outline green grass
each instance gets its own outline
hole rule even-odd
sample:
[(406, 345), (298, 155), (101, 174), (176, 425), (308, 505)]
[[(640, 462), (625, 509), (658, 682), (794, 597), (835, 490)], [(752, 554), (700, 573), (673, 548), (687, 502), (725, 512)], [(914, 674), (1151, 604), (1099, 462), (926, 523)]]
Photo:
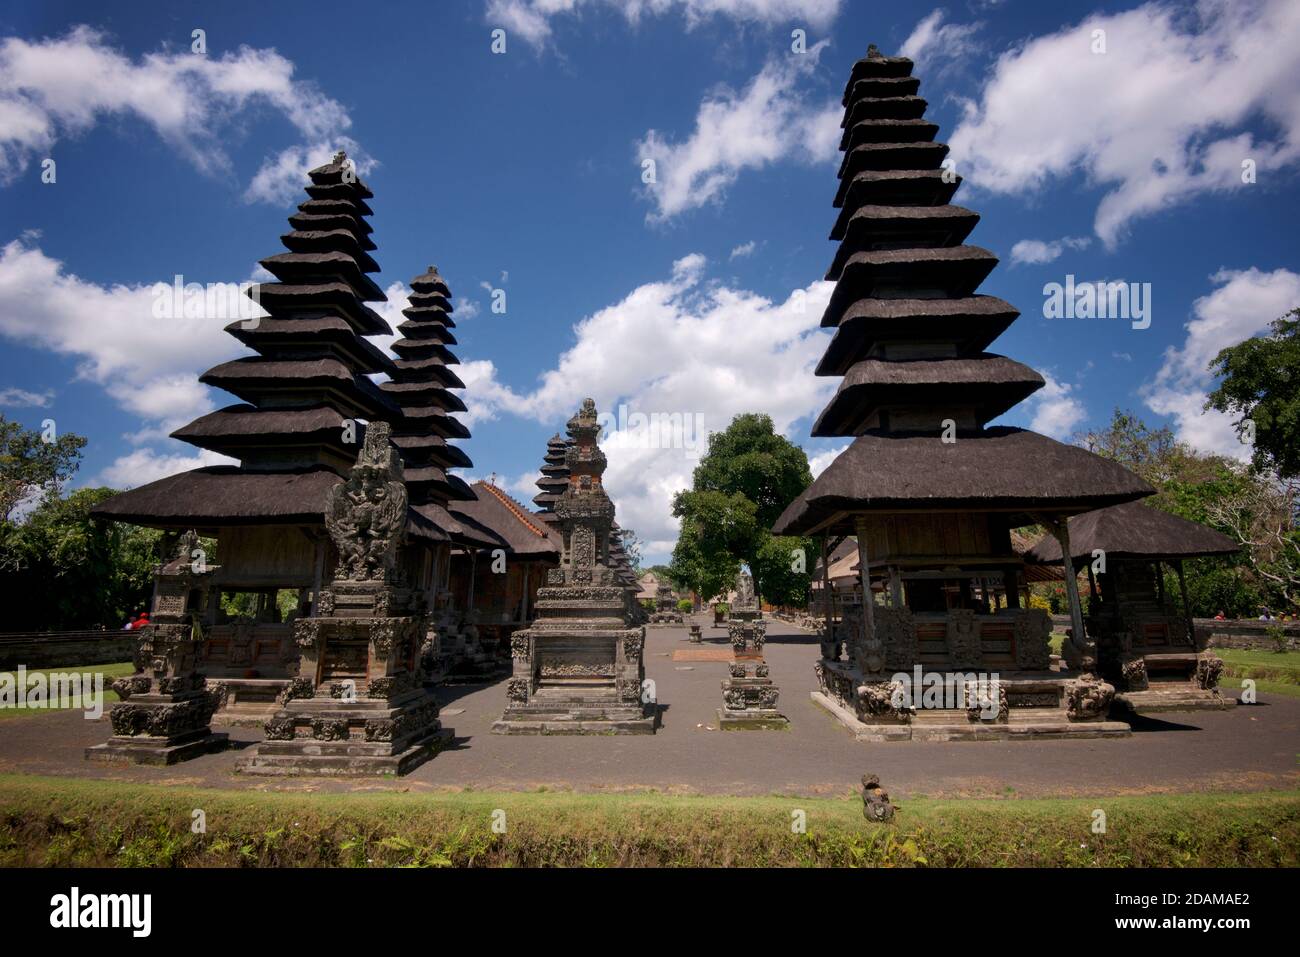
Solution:
[[(118, 701), (119, 697), (111, 688), (111, 683), (117, 678), (133, 674), (135, 669), (131, 662), (89, 665), (42, 669), (28, 669), (26, 673), (29, 677), (38, 673), (48, 675), (55, 672), (61, 673), (104, 674), (104, 706)], [(37, 715), (61, 709), (51, 708), (28, 708), (20, 706), (17, 707), (0, 707), (0, 721), (9, 718)], [(70, 708), (80, 708), (80, 700), (74, 698), (70, 703)], [(0, 674), (11, 674), (16, 682), (16, 671), (0, 672)]]
[(1224, 676), (1221, 680), (1221, 687), (1239, 689), (1243, 678), (1254, 679), (1257, 692), (1300, 698), (1300, 651), (1276, 652), (1264, 650), (1213, 649), (1225, 662)]
[[(907, 800), (890, 826), (866, 822), (858, 798), (672, 797), (659, 794), (488, 793), (484, 792), (315, 794), (221, 790), (0, 774), (0, 865), (13, 866), (934, 866), (1295, 866), (1300, 863), (1300, 791), (1075, 799)], [(1095, 808), (1107, 814), (1106, 834), (1091, 833)], [(194, 834), (191, 828), (195, 808), (205, 814), (206, 833)], [(806, 814), (806, 833), (792, 832), (794, 811)], [(493, 814), (504, 811), (505, 833), (493, 832)]]

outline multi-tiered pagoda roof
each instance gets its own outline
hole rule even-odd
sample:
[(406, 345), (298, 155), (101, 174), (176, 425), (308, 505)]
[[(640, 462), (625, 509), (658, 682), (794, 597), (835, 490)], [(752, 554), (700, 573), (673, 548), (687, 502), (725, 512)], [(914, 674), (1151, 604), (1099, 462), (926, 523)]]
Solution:
[(840, 386), (813, 426), (813, 436), (852, 438), (852, 443), (781, 516), (775, 527), (780, 534), (853, 533), (853, 515), (914, 509), (993, 510), (1027, 515), (1039, 509), (1065, 515), (1129, 501), (1151, 493), (1150, 486), (1120, 466), (1076, 447), (1018, 428), (987, 426), (1044, 385), (1043, 377), (1025, 365), (985, 350), (1020, 314), (1011, 304), (976, 291), (998, 262), (993, 252), (965, 242), (980, 217), (951, 202), (962, 178), (942, 166), (949, 147), (935, 140), (937, 125), (924, 119), (925, 107), (909, 58), (881, 56), (874, 46), (854, 66), (843, 96), (843, 159), (834, 206), (840, 211), (830, 236), (840, 244), (825, 278), (837, 283), (820, 325), (835, 331), (816, 374), (841, 377)]
[(203, 416), (174, 432), (173, 436), (197, 447), (239, 459), (239, 466), (204, 468), (172, 476), (113, 497), (95, 511), (102, 516), (144, 524), (198, 527), (249, 522), (320, 522), (328, 489), (348, 473), (363, 440), (366, 421), (395, 419), (400, 407), (369, 379), (375, 373), (393, 373), (392, 361), (365, 337), (391, 333), (388, 323), (366, 304), (387, 298), (369, 276), (377, 271), (367, 218), (372, 194), (340, 153), (329, 163), (309, 172), (308, 198), (289, 219), (292, 230), (281, 238), (287, 251), (260, 261), (277, 281), (259, 284), (252, 294), (269, 316), (233, 322), (226, 330), (256, 353), (214, 366), (199, 379), (243, 400)]
[(569, 472), (566, 460), (567, 440), (557, 432), (548, 442), (540, 477), (536, 483), (540, 491), (533, 499), (538, 511), (549, 517), (553, 517), (555, 504), (566, 488), (569, 480)]
[(467, 408), (453, 390), (465, 387), (451, 367), (459, 362), (448, 347), (457, 344), (453, 333), (451, 290), (433, 265), (426, 272), (412, 280), (404, 321), (396, 328), (402, 336), (391, 347), (398, 357), (381, 389), (399, 410), (393, 421), (392, 443), (400, 450), (412, 511), (445, 532), (451, 540), (471, 546), (493, 547), (497, 542), (457, 521), (448, 511), (449, 502), (475, 502), (475, 492), (450, 469), (471, 466), (469, 456), (448, 440), (469, 437), (469, 430), (453, 416)]

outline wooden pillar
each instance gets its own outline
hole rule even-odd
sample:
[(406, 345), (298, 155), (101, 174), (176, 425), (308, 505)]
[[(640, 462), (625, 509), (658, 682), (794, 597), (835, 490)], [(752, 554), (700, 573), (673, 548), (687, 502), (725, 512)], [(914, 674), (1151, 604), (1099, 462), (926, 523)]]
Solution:
[[(870, 583), (869, 556), (867, 542), (867, 529), (866, 520), (859, 518), (856, 523), (857, 538), (860, 572), (860, 578), (863, 590), (863, 611), (864, 633), (861, 637), (862, 642), (874, 638), (874, 601)], [(856, 660), (850, 659), (852, 664), (857, 664)]]
[[(472, 611), (474, 607), (474, 599), (477, 559), (477, 549), (470, 548), (466, 550), (469, 562), (470, 568), (467, 592), (466, 612)], [(449, 572), (448, 579), (450, 579)]]
[(1098, 601), (1098, 592), (1097, 583), (1094, 575), (1092, 563), (1090, 561), (1087, 565), (1087, 570), (1091, 603), (1090, 604), (1090, 612), (1096, 614), (1096, 609), (1092, 606)]
[(527, 623), (528, 619), (529, 603), (529, 589), (530, 567), (530, 563), (524, 563), (524, 567), (522, 587), (522, 594), (521, 621)]
[(1088, 648), (1089, 644), (1085, 630), (1077, 581), (1069, 540), (1068, 519), (1062, 516), (1057, 516), (1051, 528), (1061, 547), (1066, 591), (1069, 604), (1073, 634), (1072, 643), (1079, 652), (1081, 657), (1095, 659), (1095, 655), (1090, 654)]
[(901, 608), (903, 605), (903, 591), (901, 577), (898, 567), (892, 564), (889, 568), (889, 572), (891, 599), (891, 605), (896, 608)]
[(315, 544), (313, 584), (313, 599), (310, 617), (318, 617), (318, 611), (321, 591), (323, 586), (323, 580), (326, 545), (323, 537), (317, 537)]
[(1183, 559), (1177, 559), (1174, 564), (1178, 580), (1181, 598), (1188, 631), (1188, 639), (1193, 649), (1198, 648), (1194, 629), (1194, 623), (1187, 590), (1183, 563)]
[(835, 641), (834, 632), (832, 595), (830, 590), (829, 567), (829, 555), (827, 535), (823, 535), (821, 539), (822, 587), (822, 596), (826, 626), (824, 642), (829, 643)]

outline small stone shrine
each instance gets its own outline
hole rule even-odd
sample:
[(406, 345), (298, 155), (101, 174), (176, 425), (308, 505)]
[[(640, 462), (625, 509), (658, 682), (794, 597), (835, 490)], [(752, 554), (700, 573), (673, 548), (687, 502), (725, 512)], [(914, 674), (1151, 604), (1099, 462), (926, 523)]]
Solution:
[(537, 618), (529, 629), (514, 633), (511, 639), (513, 674), (507, 685), (508, 704), (502, 717), (492, 727), (496, 734), (575, 734), (654, 733), (657, 719), (655, 706), (643, 693), (645, 628), (631, 626), (630, 594), (611, 564), (610, 535), (615, 509), (601, 483), (607, 459), (596, 443), (600, 428), (593, 399), (587, 399), (566, 426), (571, 442), (565, 449), (568, 483), (553, 506), (563, 542), (560, 567), (549, 570), (546, 586), (538, 590), (536, 606)]
[(238, 768), (250, 774), (404, 774), (435, 755), (453, 736), (441, 727), (437, 700), (423, 685), (418, 654), (428, 623), (420, 593), (409, 588), (398, 568), (397, 557), (406, 524), (408, 501), (399, 455), (390, 444), (390, 427), (385, 423), (371, 423), (349, 480), (331, 490), (325, 512), (326, 526), (339, 555), (332, 582), (320, 597), (320, 616), (295, 621), (294, 637), (301, 654), (299, 672), (281, 698), (281, 708), (266, 724), (266, 739)]
[(226, 747), (228, 735), (211, 731), (210, 722), (219, 700), (205, 688), (205, 678), (197, 669), (201, 635), (197, 618), (206, 601), (209, 583), (214, 567), (207, 566), (193, 530), (180, 535), (174, 558), (156, 568), (151, 624), (140, 631), (136, 657), (139, 674), (113, 682), (122, 700), (109, 711), (113, 734), (108, 742), (85, 749), (87, 760), (169, 765)]
[(789, 726), (788, 719), (776, 709), (780, 691), (769, 676), (769, 668), (763, 656), (767, 623), (761, 619), (761, 611), (754, 592), (753, 579), (746, 573), (741, 573), (735, 599), (732, 603), (728, 628), (735, 659), (729, 664), (729, 677), (722, 681), (724, 705), (716, 713), (722, 730), (779, 729)]
[(670, 585), (666, 582), (661, 582), (656, 589), (656, 611), (650, 615), (650, 624), (657, 625), (671, 625), (680, 626), (684, 624), (684, 619), (682, 615), (676, 608), (676, 601)]

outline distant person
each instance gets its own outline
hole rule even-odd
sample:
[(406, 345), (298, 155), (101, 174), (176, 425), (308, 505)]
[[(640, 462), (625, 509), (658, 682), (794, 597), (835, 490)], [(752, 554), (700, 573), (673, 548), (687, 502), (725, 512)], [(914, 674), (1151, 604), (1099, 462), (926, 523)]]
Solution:
[(134, 630), (136, 626), (136, 621), (142, 612), (138, 609), (129, 615), (127, 620), (122, 627), (122, 630)]
[(1262, 606), (1260, 615), (1258, 620), (1265, 621), (1269, 621), (1273, 620), (1270, 610), (1267, 606)]
[(1225, 621), (1226, 619), (1225, 611), (1221, 610), (1214, 616), (1214, 620), (1219, 621)]
[(146, 611), (140, 613), (137, 619), (132, 624), (132, 630), (138, 630), (149, 625), (150, 623), (148, 612)]

